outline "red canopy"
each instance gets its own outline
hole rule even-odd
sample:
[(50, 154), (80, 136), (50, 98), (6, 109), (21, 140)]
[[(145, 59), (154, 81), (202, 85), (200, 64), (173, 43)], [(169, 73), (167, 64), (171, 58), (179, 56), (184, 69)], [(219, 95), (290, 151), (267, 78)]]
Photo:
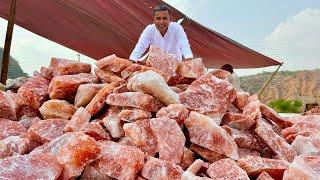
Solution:
[[(128, 58), (145, 26), (152, 23), (152, 9), (163, 2), (160, 0), (64, 0), (18, 0), (16, 12), (16, 24), (37, 34), (95, 59), (99, 59), (103, 57), (114, 53), (121, 57)], [(276, 65), (280, 63), (248, 48), (188, 18), (182, 24), (188, 36), (194, 56), (198, 57), (202, 57), (207, 67), (217, 67), (227, 63), (231, 64), (236, 68), (252, 68)], [(8, 20), (10, 5), (10, 0), (0, 0), (0, 16)], [(174, 21), (186, 16), (172, 7), (171, 16)]]

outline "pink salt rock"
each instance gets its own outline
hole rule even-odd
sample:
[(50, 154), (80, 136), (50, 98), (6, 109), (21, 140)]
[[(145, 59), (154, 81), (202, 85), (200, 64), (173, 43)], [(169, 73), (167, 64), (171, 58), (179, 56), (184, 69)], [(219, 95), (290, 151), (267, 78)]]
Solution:
[(54, 156), (47, 154), (39, 154), (37, 155), (19, 155), (0, 160), (0, 179), (54, 179), (58, 179), (63, 169), (63, 167), (57, 160)]
[(239, 148), (244, 148), (259, 151), (261, 151), (261, 144), (263, 143), (259, 137), (249, 131), (240, 131), (236, 129), (231, 128), (227, 126), (223, 126), (224, 129), (229, 133), (236, 143)]
[(267, 106), (261, 103), (260, 106), (260, 110), (263, 116), (279, 125), (281, 128), (285, 128), (289, 127), (293, 125), (293, 123), (278, 115), (274, 110)]
[(41, 115), (39, 111), (39, 109), (35, 109), (30, 106), (26, 105), (18, 105), (18, 108), (16, 112), (17, 112), (17, 116), (20, 120), (25, 118), (28, 117), (40, 117)]
[(184, 123), (185, 119), (187, 119), (189, 115), (189, 111), (190, 112), (184, 105), (180, 104), (170, 104), (169, 106), (165, 107), (164, 107), (157, 112), (156, 116), (157, 118), (161, 117), (168, 118), (176, 120), (179, 125), (182, 125)]
[(7, 91), (10, 90), (14, 91), (19, 89), (22, 85), (28, 81), (28, 78), (26, 77), (16, 77), (18, 78), (11, 79), (7, 79), (5, 86), (5, 90)]
[(118, 143), (123, 145), (134, 146), (130, 139), (131, 138), (124, 136), (126, 137), (121, 137), (118, 142)]
[(165, 104), (167, 105), (180, 103), (178, 94), (173, 91), (166, 83), (164, 79), (161, 76), (154, 72), (149, 70), (150, 71), (143, 72), (136, 74), (130, 78), (129, 78), (127, 86), (128, 89), (132, 91), (141, 92), (151, 95), (155, 97)]
[(210, 73), (216, 77), (220, 79), (226, 79), (230, 77), (231, 76), (230, 72), (220, 69), (218, 69), (216, 70), (211, 71), (208, 73)]
[(197, 176), (192, 173), (189, 171), (185, 171), (182, 175), (181, 180), (213, 180), (210, 178), (201, 176)]
[(241, 110), (243, 110), (243, 109), (248, 103), (248, 99), (250, 96), (250, 94), (248, 92), (238, 91), (237, 92), (236, 98), (233, 103)]
[(0, 118), (4, 118), (13, 120), (17, 120), (16, 109), (17, 108), (14, 99), (10, 98), (12, 97), (5, 92), (1, 91), (0, 92)]
[(241, 168), (245, 170), (250, 177), (257, 177), (260, 173), (264, 171), (266, 172), (275, 179), (282, 179), (283, 174), (289, 165), (289, 163), (283, 160), (280, 160), (270, 159), (259, 157), (251, 156), (246, 158), (238, 160), (238, 164)]
[(231, 103), (227, 110), (227, 112), (232, 113), (230, 114), (235, 113), (239, 113), (243, 112), (234, 105), (232, 104)]
[(50, 63), (49, 68), (52, 69), (53, 73), (54, 76), (65, 75), (72, 75), (82, 73), (90, 73), (91, 71), (91, 65), (89, 64), (77, 61), (64, 59), (58, 58), (51, 58), (51, 62)]
[(45, 67), (41, 67), (40, 70), (39, 76), (40, 76), (51, 81), (51, 80), (53, 77), (53, 70), (49, 68)]
[(320, 156), (320, 133), (316, 133), (318, 134), (313, 134), (308, 137), (306, 137), (298, 135), (292, 143), (291, 145), (296, 151), (298, 155), (316, 155)]
[(155, 46), (151, 45), (149, 49), (149, 54), (146, 63), (149, 66), (155, 67), (156, 68), (171, 76), (176, 76), (176, 71), (178, 66), (178, 62), (172, 54), (165, 53), (163, 50)]
[(192, 144), (190, 147), (191, 150), (195, 152), (195, 153), (199, 155), (206, 160), (210, 162), (214, 162), (219, 160), (222, 159), (226, 158), (226, 156), (213, 151), (211, 151), (207, 149), (197, 145), (196, 144)]
[(151, 113), (147, 111), (141, 109), (133, 108), (131, 109), (123, 109), (118, 115), (117, 113), (117, 118), (118, 118), (123, 121), (128, 122), (134, 122), (141, 119), (147, 119), (152, 117)]
[(252, 156), (261, 157), (259, 152), (257, 151), (256, 151), (249, 149), (242, 148), (238, 148), (238, 151), (239, 159), (246, 158), (250, 156)]
[(104, 68), (110, 71), (118, 73), (120, 72), (132, 64), (129, 60), (117, 57), (114, 53), (113, 55), (108, 56), (101, 59), (96, 62), (97, 67), (101, 69)]
[(141, 170), (144, 165), (144, 157), (145, 157), (144, 153), (137, 148), (132, 146), (121, 145), (115, 142), (109, 141), (99, 141), (99, 146), (102, 151), (101, 154), (103, 156), (92, 164), (95, 168), (104, 174), (113, 178), (120, 179), (130, 179), (134, 180), (137, 175), (137, 173)]
[(186, 170), (189, 166), (191, 166), (196, 159), (195, 154), (195, 153), (186, 147), (184, 147), (183, 154), (181, 160), (181, 162), (177, 165), (179, 165), (183, 168), (182, 169)]
[(90, 103), (86, 106), (86, 109), (89, 113), (92, 116), (96, 114), (106, 105), (105, 102), (107, 97), (111, 92), (112, 94), (113, 89), (115, 88), (116, 84), (105, 84), (105, 86), (101, 89), (98, 92), (93, 98)]
[(159, 158), (167, 161), (176, 163), (180, 163), (184, 150), (184, 146), (186, 141), (186, 139), (181, 129), (176, 121), (172, 119), (166, 118), (154, 118), (150, 120), (150, 126), (153, 132), (157, 139), (159, 151)]
[(91, 115), (89, 113), (85, 108), (81, 107), (77, 109), (77, 110), (72, 116), (70, 121), (68, 121), (64, 129), (64, 132), (76, 132), (80, 130), (82, 126), (83, 126), (88, 123), (89, 123), (90, 119), (91, 119)]
[(95, 73), (103, 83), (112, 83), (114, 82), (125, 83), (125, 80), (120, 77), (116, 74), (110, 71), (105, 69), (95, 68), (94, 71)]
[(92, 122), (84, 124), (80, 130), (81, 131), (98, 141), (99, 140), (110, 140), (110, 138), (106, 131), (103, 128), (98, 122)]
[(26, 105), (30, 106), (34, 109), (39, 109), (39, 108), (42, 104), (44, 102), (48, 99), (48, 90), (50, 81), (42, 77), (31, 77), (33, 78), (29, 78), (28, 81), (21, 86), (18, 91), (19, 101), (19, 105)]
[(226, 111), (229, 105), (235, 99), (236, 95), (236, 91), (234, 87), (226, 80), (222, 80), (217, 78), (211, 74), (207, 73), (199, 78), (190, 85), (187, 90), (179, 94), (181, 104), (185, 105), (188, 108), (197, 111), (201, 113), (213, 113), (224, 114)]
[(117, 87), (113, 90), (113, 93), (118, 93), (129, 92), (129, 90), (127, 88), (127, 83), (123, 84)]
[(183, 172), (182, 168), (174, 163), (173, 163), (155, 158), (151, 157), (149, 157), (146, 162), (142, 170), (142, 176), (147, 179), (154, 179), (173, 180), (180, 180)]
[(197, 78), (205, 74), (206, 72), (205, 67), (203, 63), (201, 58), (197, 58), (189, 61), (183, 61), (178, 64), (177, 73), (180, 76), (190, 78)]
[(35, 149), (31, 153), (32, 155), (44, 153), (48, 153), (58, 158), (58, 162), (62, 165), (64, 165), (64, 169), (61, 175), (61, 179), (67, 179), (74, 178), (81, 175), (82, 170), (83, 171), (84, 167), (88, 165), (97, 159), (101, 150), (94, 138), (87, 135), (82, 132), (67, 132), (61, 136)]
[(179, 93), (184, 92), (179, 88), (174, 86), (170, 86), (171, 89), (175, 92), (179, 94)]
[(297, 154), (296, 152), (291, 145), (287, 143), (284, 139), (275, 133), (272, 128), (271, 125), (267, 124), (268, 123), (261, 119), (260, 119), (257, 121), (257, 125), (255, 131), (260, 138), (282, 159), (292, 162), (294, 158)]
[(21, 124), (16, 121), (12, 121), (7, 119), (4, 119), (0, 118), (0, 140), (2, 140), (8, 137), (13, 136), (17, 136), (22, 134), (27, 133), (27, 131)]
[(71, 104), (64, 100), (50, 100), (43, 103), (39, 110), (44, 120), (45, 119), (49, 119), (56, 118), (67, 119), (67, 120), (71, 118), (74, 113), (76, 112), (76, 108)]
[(275, 179), (271, 177), (267, 172), (264, 171), (261, 173), (260, 174), (257, 178), (256, 180), (273, 180)]
[(114, 179), (110, 177), (101, 172), (93, 166), (91, 165), (87, 165), (89, 166), (86, 166), (83, 172), (82, 172), (80, 180), (112, 180)]
[(249, 117), (243, 114), (239, 113), (226, 113), (223, 117), (222, 124), (224, 124), (235, 129), (242, 130), (249, 130), (256, 122), (256, 120)]
[(189, 85), (197, 79), (193, 78), (189, 78), (178, 76), (173, 76), (175, 77), (171, 77), (169, 81), (167, 82), (169, 86), (175, 86), (181, 84), (187, 84)]
[(182, 92), (186, 90), (188, 88), (189, 84), (178, 84), (174, 86), (182, 90)]
[(39, 121), (40, 121), (42, 120), (38, 117), (31, 117), (25, 116), (18, 121), (24, 128), (28, 130), (31, 126)]
[(181, 180), (213, 180), (210, 178), (206, 177), (196, 176), (196, 175), (200, 169), (204, 166), (204, 162), (202, 160), (198, 159), (194, 162), (194, 163), (190, 165), (190, 166), (182, 175)]
[(286, 180), (302, 179), (305, 180), (315, 180), (319, 179), (320, 175), (320, 156), (312, 156), (302, 155), (300, 156), (296, 156), (294, 160), (289, 166), (289, 167), (284, 173), (283, 179)]
[(36, 140), (37, 142), (42, 143), (48, 142), (56, 138), (61, 136), (63, 134), (63, 130), (66, 124), (67, 124), (67, 120), (63, 119), (46, 119), (48, 120), (43, 120), (36, 123), (29, 128), (28, 133), (31, 135), (32, 139)]
[(98, 81), (97, 77), (96, 76), (92, 74), (80, 73), (81, 74), (71, 75), (63, 75), (54, 77), (51, 81), (49, 85), (49, 95), (51, 99), (59, 99), (66, 100), (71, 102), (74, 101), (75, 96), (78, 88), (81, 84), (93, 83), (97, 83)]
[(106, 103), (110, 105), (118, 106), (122, 106), (138, 108), (148, 111), (152, 112), (156, 112), (162, 108), (163, 106), (163, 104), (159, 101), (153, 97), (149, 95), (139, 92), (126, 92), (124, 93), (114, 93), (109, 95), (106, 100)]
[(17, 136), (10, 136), (0, 141), (0, 159), (3, 159), (11, 156), (18, 155), (22, 155), (27, 153), (29, 149), (30, 145), (31, 142), (29, 138), (25, 137)]
[(93, 84), (89, 83), (91, 84), (84, 84), (80, 85), (78, 89), (77, 90), (74, 102), (74, 106), (77, 107), (84, 107), (88, 104), (90, 103), (90, 102), (93, 98), (99, 91), (100, 90), (106, 85), (104, 84)]
[(238, 159), (237, 148), (237, 146), (235, 142), (231, 136), (221, 127), (216, 124), (213, 120), (209, 118), (205, 118), (199, 113), (193, 111), (189, 113), (189, 117), (184, 123), (186, 126), (188, 130), (191, 142), (206, 148), (210, 150), (226, 156), (236, 160)]
[(251, 119), (261, 118), (260, 105), (260, 100), (259, 102), (258, 97), (257, 95), (253, 95), (248, 98), (248, 104), (245, 105), (243, 109), (243, 114), (247, 116)]
[(249, 180), (249, 178), (247, 174), (244, 170), (240, 168), (234, 160), (227, 158), (215, 162), (210, 165), (208, 171), (207, 169), (207, 174), (213, 179), (238, 179)]
[(302, 116), (298, 118), (300, 119), (296, 121), (293, 125), (293, 126), (283, 129), (282, 132), (283, 136), (285, 137), (287, 141), (292, 142), (295, 138), (295, 137), (299, 135), (304, 136), (309, 136), (319, 131), (320, 127), (320, 116), (318, 115), (312, 115), (308, 116)]
[(125, 132), (126, 137), (128, 137), (133, 145), (137, 147), (146, 154), (152, 156), (154, 156), (158, 150), (158, 145), (156, 137), (154, 135), (150, 126), (150, 120), (148, 119), (142, 119), (144, 120), (139, 120), (132, 123), (127, 123), (123, 125), (123, 128)]
[(194, 174), (197, 174), (202, 167), (203, 167), (204, 163), (205, 162), (200, 159), (198, 159), (194, 161), (187, 169), (187, 171), (189, 171)]
[(119, 138), (123, 136), (124, 136), (124, 132), (123, 127), (124, 122), (119, 119), (116, 115), (110, 114), (108, 116), (103, 119), (103, 121), (104, 125), (113, 138)]

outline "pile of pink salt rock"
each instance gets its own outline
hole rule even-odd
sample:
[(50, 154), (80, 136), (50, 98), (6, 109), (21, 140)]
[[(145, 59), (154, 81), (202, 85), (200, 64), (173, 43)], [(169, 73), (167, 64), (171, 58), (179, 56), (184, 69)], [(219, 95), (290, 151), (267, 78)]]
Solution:
[(179, 62), (156, 47), (151, 47), (147, 61), (144, 65), (133, 63), (128, 60), (112, 55), (97, 61), (93, 74), (89, 64), (64, 59), (52, 58), (50, 67), (43, 67), (25, 82), (15, 84), (16, 89), (0, 93), (0, 179), (87, 179), (162, 179), (202, 180), (217, 179), (256, 179), (260, 180), (273, 179), (301, 179), (308, 180), (320, 178), (320, 115), (311, 114), (288, 119), (282, 118), (272, 109), (261, 103), (256, 95), (251, 95), (235, 88), (227, 80), (229, 73), (221, 70), (207, 72), (200, 58), (189, 61)]

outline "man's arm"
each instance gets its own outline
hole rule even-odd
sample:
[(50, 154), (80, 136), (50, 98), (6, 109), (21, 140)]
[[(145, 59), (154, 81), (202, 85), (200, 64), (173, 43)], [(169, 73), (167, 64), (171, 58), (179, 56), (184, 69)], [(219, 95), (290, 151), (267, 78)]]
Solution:
[(151, 43), (151, 35), (152, 31), (151, 26), (147, 26), (144, 30), (140, 36), (140, 37), (134, 49), (131, 54), (129, 59), (135, 61), (137, 61), (142, 55), (144, 53)]
[(191, 51), (189, 42), (186, 34), (182, 26), (180, 25), (178, 25), (177, 32), (177, 38), (178, 44), (182, 52), (183, 57), (186, 59), (192, 59), (193, 57), (192, 51)]

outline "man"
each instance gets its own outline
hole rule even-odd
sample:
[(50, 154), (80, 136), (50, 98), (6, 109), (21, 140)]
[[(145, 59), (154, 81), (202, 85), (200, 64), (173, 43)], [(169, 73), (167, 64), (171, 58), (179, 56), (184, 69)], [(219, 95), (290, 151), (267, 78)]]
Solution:
[(222, 66), (221, 67), (220, 69), (227, 71), (231, 73), (231, 75), (228, 79), (231, 84), (238, 89), (240, 89), (240, 81), (236, 73), (234, 72), (233, 67), (233, 66), (229, 64), (226, 64)]
[(175, 55), (176, 59), (182, 61), (182, 55), (184, 59), (189, 59), (193, 58), (193, 57), (187, 37), (181, 25), (175, 22), (171, 22), (170, 18), (170, 14), (169, 7), (163, 4), (156, 7), (153, 12), (153, 24), (148, 25), (144, 30), (140, 36), (139, 40), (135, 47), (130, 56), (130, 60), (137, 61), (142, 55), (150, 45), (154, 45), (171, 54)]

